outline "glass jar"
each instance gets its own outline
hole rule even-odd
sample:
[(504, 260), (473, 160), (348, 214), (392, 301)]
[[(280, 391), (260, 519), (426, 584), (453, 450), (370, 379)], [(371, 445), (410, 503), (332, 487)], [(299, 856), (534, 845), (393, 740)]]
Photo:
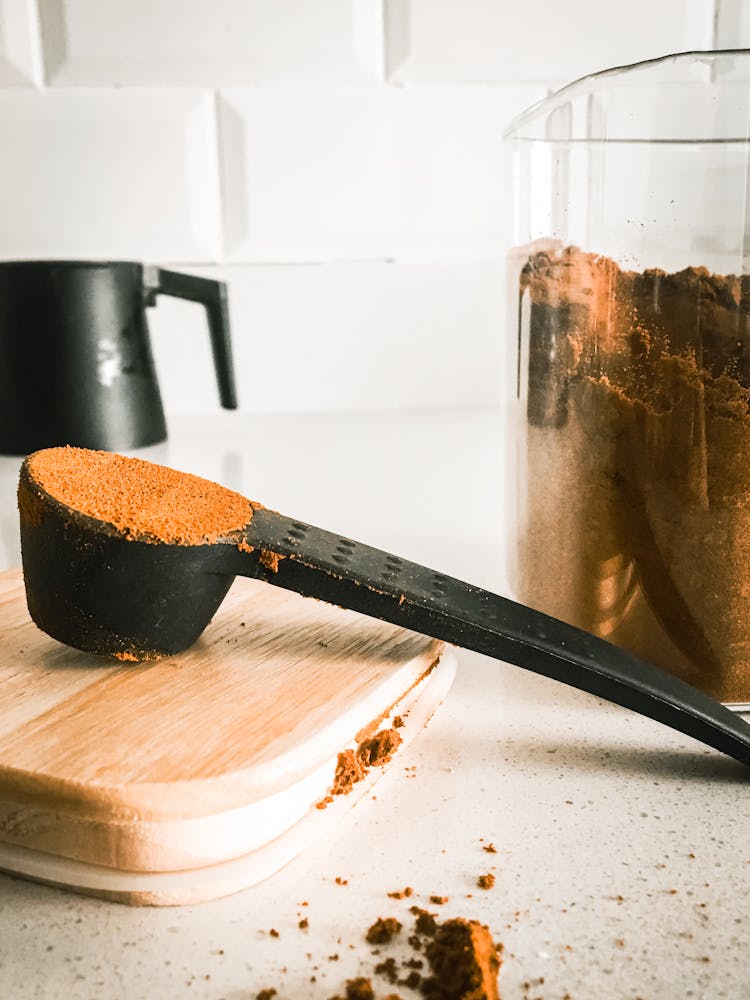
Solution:
[(516, 599), (605, 638), (669, 670), (729, 704), (750, 703), (750, 50), (675, 55), (601, 73), (569, 85), (517, 118), (505, 133), (508, 190), (512, 196), (511, 247), (508, 257), (508, 347), (506, 417), (511, 436), (509, 483), (511, 554), (509, 588)]

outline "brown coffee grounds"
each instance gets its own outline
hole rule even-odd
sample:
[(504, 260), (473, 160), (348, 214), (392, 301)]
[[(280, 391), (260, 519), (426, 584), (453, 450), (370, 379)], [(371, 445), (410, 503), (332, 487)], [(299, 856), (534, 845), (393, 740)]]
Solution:
[(357, 752), (360, 759), (366, 767), (383, 766), (391, 760), (393, 755), (402, 742), (402, 738), (395, 728), (389, 728), (380, 731), (370, 738), (361, 743)]
[(299, 929), (303, 930), (307, 930), (309, 927), (309, 922), (308, 918), (302, 918), (298, 923)]
[(339, 753), (331, 794), (334, 795), (349, 794), (355, 784), (364, 778), (368, 770), (357, 751), (352, 748)]
[(497, 850), (494, 843), (489, 843), (483, 846), (483, 850), (487, 853), (496, 854)]
[(361, 742), (356, 749), (349, 749), (341, 752), (338, 756), (333, 785), (328, 796), (317, 804), (317, 808), (323, 808), (332, 800), (332, 796), (350, 793), (354, 785), (365, 777), (370, 768), (374, 766), (383, 766), (391, 760), (393, 755), (402, 742), (402, 738), (393, 727), (381, 731)]
[(269, 549), (262, 548), (260, 551), (258, 562), (273, 573), (278, 572), (279, 562), (285, 557)]
[(410, 908), (410, 912), (416, 917), (415, 926), (415, 932), (423, 936), (433, 936), (437, 928), (436, 918), (434, 914), (430, 914), (429, 912), (418, 906), (415, 905)]
[(120, 650), (112, 653), (115, 658), (123, 662), (138, 662), (144, 658), (137, 656), (131, 652), (126, 650)]
[(335, 883), (338, 885), (343, 886), (348, 885), (348, 880), (338, 875), (335, 879)]
[[(499, 956), (502, 946), (495, 946), (488, 928), (478, 922), (457, 918), (438, 923), (433, 915), (417, 906), (411, 906), (410, 911), (415, 917), (414, 931), (407, 939), (414, 952), (422, 953), (425, 958), (413, 956), (400, 962), (407, 974), (400, 978), (398, 963), (392, 955), (382, 959), (374, 966), (374, 973), (390, 983), (402, 985), (411, 990), (419, 990), (427, 1000), (499, 1000), (497, 979), (501, 963)], [(365, 938), (370, 944), (387, 945), (401, 929), (400, 921), (380, 917), (368, 931)], [(370, 979), (361, 977), (346, 982), (346, 997), (338, 994), (328, 1000), (374, 1000), (375, 992)], [(400, 1000), (396, 994), (390, 993), (382, 1000)], [(429, 966), (429, 975), (422, 974), (426, 959)]]
[(366, 932), (366, 939), (369, 944), (388, 944), (401, 931), (402, 925), (400, 921), (392, 917), (378, 917)]
[(260, 990), (256, 995), (256, 1000), (272, 1000), (273, 997), (277, 996), (278, 991), (274, 988), (266, 988)]
[(374, 1000), (374, 992), (370, 980), (363, 977), (359, 977), (346, 982), (346, 994), (347, 1000)]
[(432, 903), (436, 905), (444, 905), (449, 901), (448, 897), (433, 894), (429, 898)]
[[(501, 962), (488, 928), (478, 922), (456, 917), (439, 924), (433, 915), (414, 905), (409, 911), (416, 917), (414, 931), (408, 941), (417, 952), (423, 949), (432, 974), (424, 979), (417, 971), (423, 964), (420, 959), (414, 958), (404, 962), (404, 966), (413, 969), (411, 974), (398, 982), (413, 988), (418, 988), (428, 1000), (499, 1000), (497, 980)], [(396, 972), (395, 960), (387, 959), (376, 968), (376, 972), (383, 974), (393, 983)]]
[(270, 936), (273, 938), (278, 938), (280, 937), (280, 933), (275, 928), (271, 928), (269, 931)]
[(455, 918), (439, 925), (432, 940), (427, 943), (425, 953), (430, 964), (432, 975), (422, 981), (421, 991), (428, 1000), (499, 1000), (498, 975), (501, 963), (488, 928), (478, 922)]
[(403, 890), (399, 890), (387, 893), (388, 897), (394, 899), (400, 899), (407, 898), (412, 896), (414, 891), (412, 887), (406, 886)]
[(329, 998), (329, 1000), (375, 1000), (375, 994), (370, 980), (363, 977), (359, 977), (351, 980), (347, 980), (345, 988), (346, 992), (345, 998), (339, 995)]
[(417, 989), (422, 981), (422, 977), (420, 973), (416, 971), (410, 971), (405, 977), (399, 980), (399, 984), (407, 987), (413, 990)]
[(495, 876), (492, 872), (478, 876), (477, 881), (477, 886), (483, 889), (488, 890), (494, 887), (495, 883)]
[[(207, 480), (139, 459), (106, 452), (69, 447), (47, 449), (34, 453), (25, 461), (31, 481), (60, 503), (82, 514), (107, 523), (118, 533), (129, 539), (187, 545), (205, 544), (239, 532), (252, 518), (253, 504), (241, 495)], [(39, 517), (38, 506), (25, 490), (19, 490), (20, 516)]]
[(393, 957), (389, 957), (375, 965), (375, 973), (387, 979), (390, 983), (395, 984), (398, 980), (398, 969), (396, 961)]
[(521, 600), (660, 665), (724, 701), (750, 700), (750, 616), (747, 611), (750, 588), (750, 275), (717, 275), (697, 266), (674, 273), (625, 270), (609, 259), (569, 247), (541, 250), (528, 257), (520, 278), (519, 341), (523, 357), (517, 387), (523, 451), (517, 493), (526, 497), (518, 526), (519, 544), (514, 589)]

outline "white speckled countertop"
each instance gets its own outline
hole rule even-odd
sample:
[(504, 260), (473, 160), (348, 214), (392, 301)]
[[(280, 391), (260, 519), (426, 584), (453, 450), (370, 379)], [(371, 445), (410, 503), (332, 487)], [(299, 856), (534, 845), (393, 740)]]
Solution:
[[(378, 915), (407, 916), (410, 903), (485, 921), (505, 947), (500, 983), (504, 1000), (612, 1000), (745, 999), (750, 995), (750, 787), (745, 768), (663, 727), (552, 682), (478, 656), (459, 652), (459, 677), (439, 714), (334, 834), (257, 887), (221, 901), (178, 909), (131, 909), (0, 875), (0, 998), (197, 998), (251, 1000), (262, 987), (276, 987), (279, 1000), (324, 999), (341, 991), (346, 977), (371, 974), (375, 961), (363, 933)], [(502, 502), (499, 415), (484, 410), (427, 413), (301, 417), (217, 417), (172, 419), (169, 443), (137, 453), (221, 481), (270, 506), (496, 589), (500, 584)], [(14, 493), (19, 459), (0, 458), (0, 568), (19, 561)], [(476, 877), (494, 868), (497, 883), (490, 892), (476, 888)], [(409, 885), (416, 890), (412, 900), (392, 901), (385, 893)], [(450, 898), (442, 908), (428, 904), (432, 892)], [(374, 976), (378, 997), (394, 989)], [(497, 845), (495, 856), (482, 851), (482, 838)], [(310, 919), (308, 931), (297, 927), (302, 915)]]

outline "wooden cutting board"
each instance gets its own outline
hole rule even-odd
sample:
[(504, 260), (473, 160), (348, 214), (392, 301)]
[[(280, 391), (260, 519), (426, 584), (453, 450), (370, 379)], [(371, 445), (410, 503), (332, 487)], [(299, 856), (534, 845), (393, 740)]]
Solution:
[(435, 640), (251, 580), (238, 579), (204, 636), (186, 653), (151, 664), (120, 663), (64, 647), (37, 629), (28, 617), (20, 571), (0, 573), (0, 869), (130, 903), (190, 903), (233, 892), (266, 877), (319, 836), (369, 790), (382, 769), (374, 767), (349, 795), (339, 795), (323, 809), (315, 808), (332, 786), (338, 755), (402, 714), (406, 725), (398, 731), (405, 744), (421, 730), (449, 688), (456, 666)]

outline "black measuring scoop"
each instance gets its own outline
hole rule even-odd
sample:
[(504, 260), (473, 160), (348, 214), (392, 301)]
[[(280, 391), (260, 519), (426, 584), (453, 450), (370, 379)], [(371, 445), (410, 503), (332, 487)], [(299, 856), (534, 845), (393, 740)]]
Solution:
[(578, 688), (664, 724), (750, 765), (750, 726), (723, 705), (682, 681), (596, 637), (515, 602), (401, 558), (252, 504), (252, 515), (243, 527), (209, 544), (181, 544), (141, 539), (137, 534), (81, 512), (61, 502), (43, 488), (30, 471), (31, 455), (22, 466), (19, 489), (23, 567), (29, 612), (40, 629), (66, 644), (87, 651), (135, 660), (177, 653), (189, 647), (207, 626), (237, 574), (247, 576), (377, 618), (519, 666)]

